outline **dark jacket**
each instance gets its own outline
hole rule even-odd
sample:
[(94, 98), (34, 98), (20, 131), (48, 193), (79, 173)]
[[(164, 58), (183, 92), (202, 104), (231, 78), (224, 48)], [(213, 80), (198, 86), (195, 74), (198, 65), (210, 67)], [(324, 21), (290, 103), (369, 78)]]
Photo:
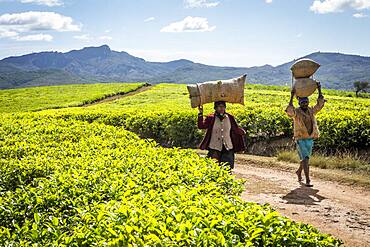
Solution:
[[(230, 120), (231, 126), (231, 131), (230, 135), (232, 142), (233, 146), (233, 150), (236, 152), (243, 151), (245, 150), (245, 131), (241, 128), (239, 128), (233, 116), (227, 113), (226, 113), (228, 116)], [(207, 129), (206, 135), (205, 136), (202, 142), (199, 147), (199, 148), (203, 150), (208, 149), (211, 138), (212, 133), (212, 129), (215, 121), (215, 115), (214, 113), (209, 115), (203, 121), (203, 117), (202, 115), (198, 115), (198, 128), (201, 129)]]

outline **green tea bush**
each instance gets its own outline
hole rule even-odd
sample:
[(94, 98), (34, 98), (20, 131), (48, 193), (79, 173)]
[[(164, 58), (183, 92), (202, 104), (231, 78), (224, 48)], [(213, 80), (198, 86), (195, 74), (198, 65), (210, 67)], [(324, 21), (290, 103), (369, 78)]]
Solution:
[[(64, 109), (56, 111), (44, 111), (45, 115), (56, 115), (61, 118), (83, 119), (90, 122), (96, 121), (115, 126), (121, 126), (140, 135), (141, 137), (154, 139), (165, 146), (195, 147), (199, 144), (204, 133), (197, 129), (197, 109), (191, 109), (185, 85), (167, 84), (159, 84), (149, 90), (130, 97), (126, 97), (110, 103), (98, 105), (84, 109), (78, 108)], [(315, 145), (318, 149), (366, 149), (370, 147), (370, 99), (357, 99), (330, 94), (325, 97), (329, 100), (323, 109), (317, 116), (321, 137)], [(292, 120), (286, 115), (285, 110), (290, 96), (287, 90), (279, 91), (274, 87), (272, 90), (260, 89), (247, 89), (245, 95), (245, 106), (228, 104), (228, 111), (235, 116), (237, 121), (247, 134), (248, 144), (252, 141), (265, 140), (278, 137), (291, 137), (293, 133), (292, 126)], [(214, 112), (210, 103), (204, 108), (205, 115)], [(313, 95), (311, 105), (315, 104), (316, 99)]]
[(52, 115), (32, 114), (24, 114), (15, 118), (4, 114), (0, 118), (0, 246), (339, 246), (341, 241), (319, 231), (311, 226), (294, 222), (280, 215), (269, 207), (242, 201), (239, 196), (243, 189), (243, 182), (230, 175), (227, 170), (219, 166), (212, 160), (199, 157), (194, 151), (159, 147), (156, 142), (141, 139), (136, 135), (119, 127), (96, 122), (90, 123), (73, 119), (56, 118)]
[(0, 90), (0, 113), (6, 113), (30, 111), (36, 111), (46, 109), (58, 108), (74, 106), (78, 106), (94, 102), (101, 99), (114, 95), (127, 93), (135, 90), (145, 85), (144, 83), (97, 83), (95, 84), (77, 84), (54, 86), (47, 86), (12, 89)]

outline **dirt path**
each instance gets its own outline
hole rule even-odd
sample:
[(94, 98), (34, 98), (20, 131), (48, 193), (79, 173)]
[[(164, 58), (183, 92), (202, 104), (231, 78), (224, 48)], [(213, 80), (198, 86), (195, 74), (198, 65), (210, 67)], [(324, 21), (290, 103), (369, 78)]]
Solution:
[(153, 86), (149, 84), (147, 84), (135, 90), (128, 93), (119, 94), (107, 97), (103, 99), (100, 99), (94, 102), (82, 105), (80, 106), (83, 107), (87, 107), (92, 106), (98, 104), (109, 102), (119, 99), (123, 97), (131, 96), (145, 91), (151, 89)]
[(346, 185), (331, 181), (327, 181), (314, 175), (311, 179), (314, 185), (311, 189), (300, 185), (292, 168), (286, 169), (279, 167), (273, 167), (268, 163), (275, 162), (279, 162), (271, 158), (243, 155), (237, 156), (236, 165), (234, 172), (237, 178), (243, 178), (247, 179), (246, 186), (246, 190), (242, 195), (243, 199), (263, 204), (268, 203), (274, 208), (282, 214), (296, 221), (310, 224), (318, 228), (322, 232), (331, 234), (343, 240), (346, 246), (370, 246), (370, 192), (367, 188)]

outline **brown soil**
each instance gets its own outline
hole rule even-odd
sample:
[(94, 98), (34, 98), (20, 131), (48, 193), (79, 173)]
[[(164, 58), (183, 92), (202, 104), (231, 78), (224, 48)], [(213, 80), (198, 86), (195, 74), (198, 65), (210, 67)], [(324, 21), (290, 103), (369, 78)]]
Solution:
[(263, 157), (247, 155), (237, 155), (235, 171), (233, 172), (237, 178), (243, 178), (247, 180), (245, 192), (242, 194), (242, 198), (248, 201), (256, 202), (262, 204), (268, 203), (280, 213), (296, 221), (310, 224), (318, 228), (321, 232), (330, 234), (343, 240), (346, 246), (354, 247), (357, 246), (370, 246), (370, 192), (368, 187), (363, 187), (345, 184), (335, 181), (330, 181), (320, 176), (316, 176), (320, 169), (312, 169), (313, 176), (311, 178), (314, 187), (310, 188), (303, 186), (297, 181), (297, 177), (292, 168), (288, 169), (284, 168), (281, 164), (276, 166), (271, 165), (272, 162), (281, 163), (274, 158)]

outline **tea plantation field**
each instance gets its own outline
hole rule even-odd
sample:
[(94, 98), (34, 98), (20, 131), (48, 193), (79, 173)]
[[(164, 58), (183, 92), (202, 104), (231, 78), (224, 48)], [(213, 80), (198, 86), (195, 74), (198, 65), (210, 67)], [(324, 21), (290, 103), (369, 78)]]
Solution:
[[(199, 139), (202, 133), (195, 129), (196, 110), (190, 109), (186, 88), (182, 85), (159, 84), (144, 92), (112, 102), (84, 108), (71, 108), (47, 110), (36, 112), (31, 111), (48, 107), (41, 98), (35, 96), (36, 88), (14, 90), (15, 97), (13, 102), (22, 102), (23, 108), (11, 103), (1, 109), (0, 122), (0, 246), (339, 246), (342, 242), (334, 237), (321, 233), (311, 226), (295, 222), (280, 215), (269, 207), (243, 201), (239, 197), (244, 188), (244, 182), (236, 179), (212, 160), (199, 157), (194, 150), (162, 147), (154, 140), (142, 139), (138, 136), (154, 139), (172, 146), (191, 146)], [(231, 106), (230, 110), (250, 135), (270, 136), (280, 134), (289, 134), (291, 130), (282, 108), (289, 93), (284, 89), (265, 89), (256, 87), (246, 90), (246, 106)], [(68, 97), (57, 91), (47, 93), (48, 99), (59, 107), (84, 102), (121, 90), (131, 91), (141, 84), (117, 85), (113, 88), (106, 84), (82, 93), (83, 89), (70, 86)], [(328, 97), (334, 106), (328, 106), (323, 116), (330, 115), (330, 111), (339, 111), (342, 115), (352, 111), (351, 125), (368, 111), (369, 101), (338, 95)], [(356, 123), (354, 134), (362, 128), (367, 129), (368, 114), (363, 123)], [(363, 145), (355, 134), (353, 142)], [(8, 94), (7, 98), (13, 99), (8, 90), (0, 92)], [(211, 105), (204, 110), (211, 112)], [(272, 131), (266, 125), (275, 126)], [(53, 89), (41, 88), (44, 92)]]
[(13, 112), (34, 111), (45, 109), (66, 107), (83, 105), (112, 95), (128, 93), (144, 85), (144, 83), (133, 83), (129, 84), (121, 83), (108, 83), (104, 84), (87, 84), (73, 85), (51, 86), (36, 87), (16, 89), (0, 90), (0, 112), (4, 112), (9, 113)]
[[(83, 119), (90, 122), (96, 121), (115, 126), (121, 126), (146, 138), (151, 138), (166, 146), (195, 147), (200, 142), (203, 132), (199, 131), (196, 126), (197, 110), (190, 107), (186, 85), (164, 84), (159, 84), (149, 90), (136, 95), (105, 104), (101, 104), (84, 109), (78, 108), (72, 108), (55, 111), (46, 111), (42, 114), (49, 114), (58, 115), (63, 118)], [(322, 137), (315, 144), (318, 148), (335, 150), (368, 149), (370, 145), (370, 98), (355, 98), (352, 94), (332, 90), (323, 92), (328, 101), (324, 108), (317, 117)], [(247, 131), (247, 139), (262, 140), (278, 137), (292, 137), (292, 120), (284, 113), (290, 96), (289, 88), (279, 87), (272, 87), (249, 85), (245, 91), (245, 106), (234, 105), (228, 104), (228, 111), (234, 115), (239, 123)], [(213, 112), (212, 105), (206, 105), (204, 112), (208, 114)], [(311, 100), (311, 105), (315, 104), (317, 95), (312, 95)]]

